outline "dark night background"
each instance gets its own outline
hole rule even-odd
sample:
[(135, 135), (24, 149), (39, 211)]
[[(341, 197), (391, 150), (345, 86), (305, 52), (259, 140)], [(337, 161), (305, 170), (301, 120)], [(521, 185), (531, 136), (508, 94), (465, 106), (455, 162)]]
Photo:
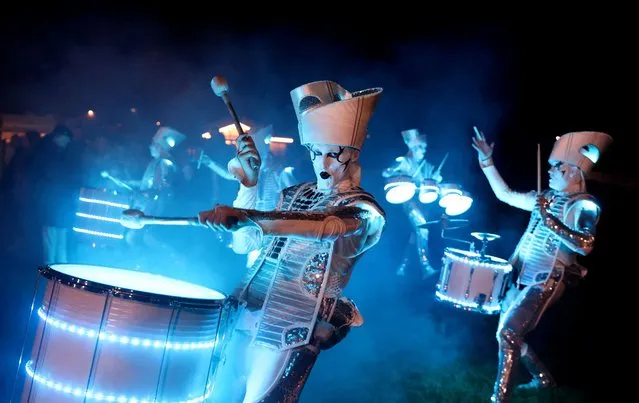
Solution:
[[(321, 355), (302, 396), (302, 402), (337, 401), (488, 401), (496, 368), (496, 318), (461, 312), (433, 302), (433, 284), (398, 279), (394, 273), (409, 227), (401, 208), (385, 202), (380, 171), (406, 151), (399, 131), (416, 126), (429, 135), (428, 156), (437, 162), (450, 151), (443, 174), (447, 181), (463, 184), (474, 196), (474, 205), (464, 217), (471, 220), (470, 227), (455, 234), (467, 239), (470, 231), (498, 232), (503, 237), (489, 246), (491, 254), (507, 258), (528, 221), (528, 214), (497, 202), (476, 162), (470, 139), (474, 124), (496, 143), (495, 163), (512, 188), (530, 190), (536, 187), (536, 143), (540, 143), (544, 162), (557, 135), (574, 130), (607, 131), (615, 141), (594, 169), (602, 174), (588, 183), (588, 190), (600, 199), (603, 209), (595, 252), (580, 261), (590, 269), (586, 279), (551, 308), (529, 339), (562, 386), (583, 401), (597, 393), (620, 393), (629, 377), (620, 369), (635, 339), (631, 332), (635, 261), (631, 244), (636, 226), (637, 167), (635, 146), (637, 91), (636, 24), (595, 15), (585, 17), (539, 16), (522, 11), (514, 18), (459, 17), (450, 21), (451, 14), (379, 20), (361, 15), (348, 18), (331, 11), (327, 20), (316, 18), (215, 18), (205, 11), (185, 15), (169, 10), (131, 8), (128, 12), (82, 12), (77, 9), (6, 13), (0, 28), (0, 113), (29, 113), (74, 117), (94, 109), (97, 124), (136, 127), (131, 132), (114, 134), (121, 141), (149, 142), (158, 120), (198, 139), (201, 132), (229, 123), (228, 111), (208, 86), (212, 75), (223, 74), (231, 84), (231, 95), (241, 120), (259, 125), (273, 124), (278, 134), (296, 138), (290, 157), (302, 178), (311, 179), (312, 171), (297, 137), (295, 116), (288, 91), (310, 81), (331, 79), (352, 91), (379, 86), (385, 89), (369, 128), (370, 134), (362, 152), (363, 186), (381, 201), (388, 215), (388, 229), (381, 242), (360, 261), (345, 293), (357, 301), (367, 323), (352, 331), (343, 343)], [(2, 340), (2, 391), (11, 389), (38, 262), (0, 251)], [(232, 151), (221, 143), (212, 153), (225, 163)], [(442, 243), (435, 239), (432, 260), (439, 260)], [(464, 381), (480, 389), (467, 393), (458, 391)], [(542, 167), (542, 183), (547, 186), (546, 163)], [(9, 226), (0, 229), (7, 238), (11, 236)], [(447, 398), (446, 388), (455, 389), (454, 397)], [(129, 108), (138, 109), (134, 122)], [(229, 268), (216, 266), (218, 275)], [(232, 201), (232, 187), (224, 203)]]

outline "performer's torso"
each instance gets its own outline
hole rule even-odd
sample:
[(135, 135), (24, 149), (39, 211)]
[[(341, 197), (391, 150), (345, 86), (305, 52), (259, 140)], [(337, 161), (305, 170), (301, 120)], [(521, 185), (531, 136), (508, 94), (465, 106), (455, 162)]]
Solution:
[[(263, 310), (255, 338), (255, 342), (280, 348), (289, 348), (307, 343), (316, 318), (327, 318), (332, 311), (333, 305), (341, 295), (343, 288), (349, 280), (352, 268), (362, 255), (355, 253), (351, 253), (342, 238), (332, 241), (279, 237), (265, 238), (264, 246), (236, 294), (249, 310)], [(375, 200), (360, 188), (354, 187), (341, 193), (325, 194), (318, 191), (314, 183), (304, 183), (284, 190), (279, 210), (306, 211), (325, 211), (327, 207), (336, 206), (351, 203), (359, 198), (364, 198), (368, 201)]]
[[(538, 208), (532, 211), (528, 226), (517, 247), (511, 260), (514, 266), (519, 269), (519, 277), (518, 282), (523, 285), (530, 285), (545, 282), (553, 268), (560, 266), (564, 267), (575, 262), (576, 257), (575, 253), (568, 249), (550, 229), (544, 225)], [(543, 195), (550, 201), (549, 213), (563, 221), (565, 221), (567, 202), (583, 193), (561, 193), (550, 190), (546, 190)]]
[(134, 199), (134, 205), (149, 215), (161, 214), (161, 209), (160, 205), (164, 204), (165, 200), (160, 200), (171, 196), (168, 192), (171, 185), (171, 178), (172, 174), (175, 170), (174, 164), (171, 160), (163, 158), (158, 158), (150, 161), (143, 175), (139, 189), (136, 193)]
[[(317, 242), (312, 241), (289, 239), (285, 237), (272, 237), (255, 264), (260, 266), (252, 269), (257, 271), (248, 285), (246, 294), (249, 308), (257, 309), (261, 308), (269, 290), (274, 273), (280, 262), (290, 263), (294, 267), (291, 274), (295, 275), (304, 268), (301, 263), (305, 263), (318, 248)], [(279, 210), (308, 211), (323, 211), (335, 199), (335, 195), (325, 194), (318, 191), (315, 186), (307, 186), (296, 195), (286, 195)], [(298, 262), (292, 261), (293, 256)], [(288, 253), (284, 256), (285, 248)], [(308, 284), (307, 288), (312, 286)]]
[(434, 166), (425, 159), (421, 161), (417, 161), (406, 156), (405, 161), (402, 165), (402, 170), (404, 175), (412, 176), (416, 181), (420, 181), (424, 179), (431, 179), (434, 172)]

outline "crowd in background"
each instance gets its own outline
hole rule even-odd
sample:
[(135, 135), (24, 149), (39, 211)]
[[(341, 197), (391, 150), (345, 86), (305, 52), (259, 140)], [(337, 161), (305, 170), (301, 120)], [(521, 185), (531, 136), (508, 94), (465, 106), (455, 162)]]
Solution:
[[(151, 158), (149, 147), (154, 131), (116, 135), (104, 129), (97, 128), (75, 132), (65, 125), (59, 125), (51, 132), (43, 136), (35, 132), (13, 138), (9, 146), (3, 144), (3, 168), (0, 178), (0, 228), (0, 254), (7, 265), (27, 268), (26, 272), (33, 273), (35, 268), (45, 263), (77, 263), (122, 266), (133, 269), (139, 268), (202, 282), (202, 269), (194, 270), (193, 266), (202, 265), (221, 249), (232, 258), (228, 243), (231, 237), (198, 230), (174, 227), (164, 232), (166, 244), (179, 253), (171, 254), (172, 262), (182, 262), (186, 269), (179, 269), (177, 263), (163, 269), (158, 267), (159, 262), (166, 266), (166, 257), (141, 249), (136, 257), (123, 241), (114, 242), (101, 238), (91, 238), (72, 230), (79, 206), (78, 200), (82, 189), (106, 189), (110, 191), (124, 191), (117, 184), (105, 177), (104, 172), (123, 181), (140, 180)], [(217, 203), (231, 204), (237, 190), (237, 182), (221, 176), (200, 162), (203, 154), (223, 168), (234, 152), (233, 146), (225, 145), (222, 136), (206, 141), (197, 136), (187, 136), (187, 140), (172, 151), (176, 163), (173, 196), (165, 213), (174, 216), (193, 216)], [(138, 258), (144, 252), (146, 265), (132, 258)], [(191, 273), (180, 273), (187, 269)], [(100, 248), (102, 243), (108, 247)], [(147, 259), (156, 258), (155, 262)]]

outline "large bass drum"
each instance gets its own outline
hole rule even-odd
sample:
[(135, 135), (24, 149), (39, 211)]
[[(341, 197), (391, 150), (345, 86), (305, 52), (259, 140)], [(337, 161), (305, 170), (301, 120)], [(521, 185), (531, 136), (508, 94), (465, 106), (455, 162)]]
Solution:
[(148, 273), (106, 267), (68, 264), (58, 264), (40, 269), (30, 323), (36, 323), (32, 336), (27, 339), (33, 340), (30, 356), (20, 359), (23, 384), (20, 401), (53, 403), (87, 401), (122, 402), (203, 402), (211, 395), (213, 388), (212, 381), (226, 333), (228, 315), (234, 302), (219, 291), (174, 279)]

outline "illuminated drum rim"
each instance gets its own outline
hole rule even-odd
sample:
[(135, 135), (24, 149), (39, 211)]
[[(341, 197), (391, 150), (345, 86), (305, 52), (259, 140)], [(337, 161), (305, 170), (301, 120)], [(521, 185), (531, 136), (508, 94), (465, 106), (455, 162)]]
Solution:
[(398, 186), (408, 186), (416, 188), (416, 186), (412, 177), (404, 175), (400, 175), (398, 176), (394, 176), (387, 179), (383, 189), (386, 190)]
[[(117, 394), (106, 391), (96, 391), (92, 389), (87, 389), (87, 385), (73, 385), (60, 382), (55, 379), (45, 375), (41, 375), (35, 370), (33, 361), (28, 361), (24, 367), (29, 377), (38, 384), (65, 395), (83, 398), (88, 401), (93, 401), (125, 403), (152, 403), (156, 401), (152, 396), (145, 397), (125, 395), (118, 393)], [(211, 395), (214, 386), (208, 383), (204, 395), (188, 398), (183, 400), (175, 401), (162, 400), (163, 403), (197, 403), (206, 401)]]
[(436, 182), (430, 179), (427, 179), (422, 181), (419, 188), (420, 193), (419, 194), (419, 201), (425, 204), (429, 204), (435, 202), (439, 196), (439, 188)]
[(191, 306), (212, 307), (222, 305), (228, 297), (224, 294), (215, 290), (184, 281), (150, 273), (103, 266), (76, 264), (52, 264), (39, 269), (42, 276), (46, 278), (68, 286), (99, 294), (109, 293), (117, 297), (144, 302), (151, 302), (155, 304), (176, 306), (183, 305)]
[(445, 248), (444, 255), (452, 260), (458, 261), (470, 264), (476, 267), (483, 267), (501, 271), (505, 273), (512, 271), (512, 266), (507, 260), (497, 257), (489, 255), (485, 255), (486, 260), (479, 260), (480, 256), (478, 253), (454, 248)]
[[(454, 194), (452, 193), (445, 196), (440, 202), (440, 206), (445, 207), (445, 211), (447, 215), (452, 216), (457, 216), (463, 214), (469, 210), (473, 203), (473, 199), (468, 192), (463, 191), (459, 194)], [(444, 200), (445, 197), (448, 200)], [(446, 206), (442, 206), (443, 203)]]

